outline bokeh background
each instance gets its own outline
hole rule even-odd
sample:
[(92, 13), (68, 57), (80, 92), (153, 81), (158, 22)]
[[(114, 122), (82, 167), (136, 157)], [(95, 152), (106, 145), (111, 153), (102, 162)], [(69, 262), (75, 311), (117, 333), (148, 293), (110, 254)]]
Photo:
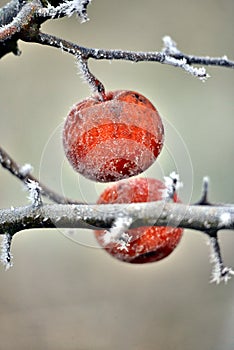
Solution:
[[(182, 349), (231, 350), (234, 346), (234, 280), (218, 286), (209, 283), (211, 269), (206, 236), (201, 233), (186, 230), (181, 244), (171, 256), (161, 262), (140, 266), (133, 266), (119, 262), (97, 247), (92, 231), (78, 230), (72, 233), (54, 229), (27, 231), (17, 234), (13, 243), (14, 267), (9, 271), (0, 270), (0, 348), (7, 350), (19, 349), (70, 350), (109, 350), (128, 349), (133, 350)], [(162, 116), (166, 127), (166, 145), (158, 161), (143, 176), (152, 176), (160, 179), (174, 170), (179, 171), (184, 186), (179, 196), (186, 202), (198, 201), (201, 191), (202, 176), (208, 175), (211, 181), (210, 199), (215, 202), (234, 202), (233, 171), (233, 153), (234, 75), (232, 70), (224, 68), (206, 67), (211, 77), (205, 84), (181, 70), (155, 63), (142, 63), (90, 61), (91, 70), (103, 81), (107, 90), (123, 88), (137, 90), (152, 100)], [(89, 87), (81, 80), (74, 58), (56, 49), (20, 42), (21, 56), (6, 55), (0, 62), (0, 134), (1, 144), (20, 164), (29, 163), (34, 166), (34, 175), (53, 189), (68, 196), (94, 203), (106, 185), (99, 185), (75, 175), (64, 157), (61, 140), (61, 129), (65, 116), (72, 105), (90, 94)], [(182, 0), (178, 1), (138, 0), (93, 0), (88, 10), (90, 21), (81, 25), (75, 17), (51, 21), (43, 25), (43, 31), (51, 33), (85, 46), (94, 47), (149, 51), (162, 49), (162, 36), (170, 34), (183, 52), (198, 55), (223, 56), (234, 58), (233, 42), (234, 28), (233, 20), (234, 4), (233, 0)], [(20, 182), (0, 168), (0, 208), (27, 204), (27, 196)], [(234, 240), (233, 232), (222, 232), (220, 237), (225, 263), (234, 267), (233, 248)], [(1, 6), (7, 2), (0, 0)]]

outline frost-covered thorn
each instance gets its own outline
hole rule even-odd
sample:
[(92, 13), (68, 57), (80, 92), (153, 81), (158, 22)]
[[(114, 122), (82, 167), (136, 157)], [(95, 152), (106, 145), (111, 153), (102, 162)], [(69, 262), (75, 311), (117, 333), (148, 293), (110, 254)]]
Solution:
[(182, 187), (183, 187), (183, 183), (180, 181), (179, 174), (177, 174), (174, 170), (169, 176), (165, 176), (164, 179), (164, 183), (166, 188), (163, 190), (162, 191), (162, 198), (170, 200), (170, 199), (174, 199), (174, 196), (177, 191)]
[(211, 205), (211, 204), (208, 200), (208, 195), (209, 185), (210, 181), (208, 176), (204, 176), (206, 177), (203, 177), (202, 188), (202, 193), (201, 198), (197, 203), (196, 201), (195, 205)]
[(41, 197), (41, 188), (39, 185), (39, 183), (30, 179), (28, 179), (26, 183), (26, 187), (29, 193), (28, 198), (32, 204), (33, 207), (38, 208), (43, 205), (43, 203)]
[(14, 265), (12, 261), (13, 257), (10, 250), (11, 250), (11, 247), (12, 237), (9, 233), (5, 233), (2, 239), (1, 246), (0, 258), (0, 262), (2, 263), (5, 268), (5, 270), (7, 270)]
[(227, 283), (231, 278), (234, 274), (234, 272), (231, 268), (224, 266), (224, 265), (221, 254), (220, 247), (217, 236), (217, 233), (213, 236), (209, 237), (210, 253), (210, 261), (213, 266), (211, 275), (211, 279), (210, 282), (213, 283), (219, 284), (222, 282)]
[(31, 164), (25, 163), (27, 164), (22, 165), (19, 169), (20, 174), (24, 177), (28, 176), (33, 170), (33, 168)]

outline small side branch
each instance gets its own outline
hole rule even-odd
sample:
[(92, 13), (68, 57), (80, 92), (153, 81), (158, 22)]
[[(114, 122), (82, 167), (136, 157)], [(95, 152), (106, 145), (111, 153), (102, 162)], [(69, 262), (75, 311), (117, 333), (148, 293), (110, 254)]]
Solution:
[(12, 235), (8, 234), (10, 233), (5, 233), (2, 240), (0, 247), (0, 261), (7, 271), (10, 267), (14, 266), (13, 265), (12, 261), (13, 257), (11, 253), (11, 249)]
[(195, 67), (192, 65), (214, 66), (234, 68), (234, 61), (229, 60), (227, 56), (217, 57), (203, 57), (185, 54), (178, 49), (175, 42), (168, 36), (163, 37), (164, 46), (161, 51), (147, 52), (140, 52), (116, 50), (108, 50), (83, 47), (48, 34), (44, 34), (40, 32), (40, 26), (45, 20), (66, 16), (71, 16), (75, 12), (82, 21), (87, 21), (87, 7), (92, 0), (78, 0), (54, 1), (58, 6), (48, 5), (47, 1), (31, 0), (32, 1), (13, 0), (0, 10), (0, 58), (9, 52), (19, 53), (16, 42), (20, 39), (25, 41), (38, 43), (58, 48), (62, 48), (63, 50), (84, 60), (91, 58), (98, 60), (106, 59), (109, 60), (124, 60), (136, 62), (157, 62), (180, 68), (203, 81), (209, 77), (204, 67)]
[(27, 185), (31, 182), (35, 183), (39, 183), (38, 184), (41, 190), (41, 195), (46, 197), (52, 201), (56, 203), (63, 204), (80, 204), (83, 202), (73, 200), (62, 196), (56, 193), (40, 182), (37, 178), (32, 175), (31, 176), (32, 167), (30, 164), (26, 164), (22, 166), (19, 166), (5, 150), (1, 147), (0, 148), (0, 164), (13, 175), (25, 184)]
[(218, 284), (223, 281), (227, 283), (230, 278), (234, 275), (234, 271), (230, 268), (224, 265), (224, 263), (221, 255), (221, 251), (218, 239), (217, 232), (215, 231), (214, 233), (210, 235), (209, 239), (210, 251), (210, 261), (213, 266), (212, 272), (211, 275), (211, 283), (215, 283)]

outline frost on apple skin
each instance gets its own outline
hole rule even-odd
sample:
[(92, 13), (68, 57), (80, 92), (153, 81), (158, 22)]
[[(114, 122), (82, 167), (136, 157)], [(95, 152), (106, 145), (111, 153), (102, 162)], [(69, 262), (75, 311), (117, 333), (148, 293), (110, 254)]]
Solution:
[(116, 181), (136, 175), (148, 169), (154, 162), (160, 153), (164, 142), (164, 130), (161, 118), (153, 105), (143, 96), (137, 93), (130, 91), (117, 91), (107, 93), (107, 100), (102, 102), (94, 98), (90, 98), (82, 101), (73, 107), (69, 113), (64, 126), (63, 137), (63, 142), (65, 153), (70, 163), (77, 172), (92, 180), (103, 182)]
[[(142, 172), (151, 166), (155, 159), (154, 156), (150, 150), (137, 142), (131, 140), (122, 139), (118, 140), (109, 140), (103, 143), (96, 145), (96, 147), (90, 150), (84, 158), (76, 161), (76, 171), (89, 179), (102, 182), (116, 181), (133, 176)], [(70, 154), (71, 158), (76, 158), (76, 152), (74, 149), (74, 155)]]

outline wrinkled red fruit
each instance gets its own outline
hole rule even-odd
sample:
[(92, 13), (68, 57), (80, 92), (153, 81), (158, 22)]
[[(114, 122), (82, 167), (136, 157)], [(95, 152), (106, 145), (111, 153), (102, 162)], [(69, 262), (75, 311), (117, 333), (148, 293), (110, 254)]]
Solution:
[(97, 97), (90, 97), (73, 106), (66, 119), (63, 132), (63, 142), (65, 153), (72, 167), (79, 173), (89, 179), (101, 182), (105, 182), (116, 181), (136, 175), (146, 170), (157, 158), (162, 148), (164, 139), (164, 131), (161, 119), (157, 111), (148, 99), (136, 92), (121, 90), (107, 93), (104, 101), (100, 101)]
[[(180, 241), (184, 229), (168, 227), (141, 227), (125, 231), (132, 237), (129, 243), (128, 250), (121, 250), (120, 243), (111, 242), (106, 245), (104, 239), (105, 231), (95, 231), (95, 235), (100, 245), (110, 254), (114, 257), (122, 261), (132, 263), (145, 263), (158, 261), (168, 256), (176, 247)], [(165, 188), (164, 184), (159, 180), (146, 178), (135, 178), (127, 180), (121, 181), (108, 187), (101, 195), (98, 200), (97, 204), (118, 203), (149, 202), (161, 200), (163, 191)], [(178, 198), (175, 194), (174, 199), (175, 202), (179, 202)]]

